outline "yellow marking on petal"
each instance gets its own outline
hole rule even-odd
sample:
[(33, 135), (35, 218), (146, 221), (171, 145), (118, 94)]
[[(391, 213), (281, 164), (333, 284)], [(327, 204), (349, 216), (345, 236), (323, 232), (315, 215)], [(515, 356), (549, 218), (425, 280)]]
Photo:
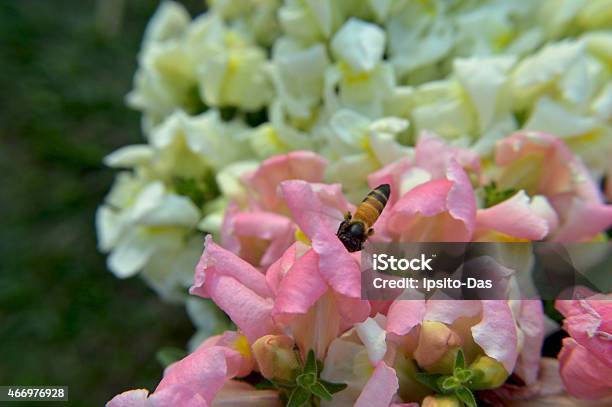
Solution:
[(313, 124), (317, 121), (319, 114), (318, 109), (313, 109), (308, 117), (291, 117), (289, 121), (292, 126), (293, 127), (298, 129), (307, 131), (311, 128)]
[(235, 74), (238, 70), (240, 66), (239, 58), (235, 55), (233, 55), (233, 54), (229, 56), (227, 66), (227, 70), (229, 74)]
[(517, 242), (530, 242), (530, 240), (528, 239), (514, 237), (512, 236), (498, 231), (492, 230), (479, 237), (476, 241), (483, 242), (506, 242), (510, 243)]
[(226, 45), (230, 48), (237, 48), (242, 47), (246, 45), (245, 42), (240, 35), (232, 31), (228, 31), (225, 35), (225, 41)]
[(296, 232), (295, 233), (295, 237), (296, 241), (298, 241), (310, 246), (312, 245), (311, 241), (310, 240), (304, 233), (301, 229), (297, 228)]
[(365, 71), (354, 71), (346, 62), (342, 61), (339, 64), (339, 68), (343, 76), (344, 81), (348, 84), (355, 84), (359, 83), (366, 82), (370, 79), (372, 73)]
[(363, 378), (370, 378), (374, 372), (375, 368), (370, 361), (367, 352), (367, 350), (363, 349), (354, 356), (353, 361), (353, 372), (356, 377)]
[(493, 46), (496, 50), (502, 50), (506, 48), (512, 41), (514, 38), (514, 34), (512, 31), (508, 30), (493, 38), (492, 44)]
[(240, 334), (234, 342), (234, 348), (242, 355), (246, 358), (248, 358), (252, 357), (252, 354), (250, 346), (247, 340), (246, 336)]

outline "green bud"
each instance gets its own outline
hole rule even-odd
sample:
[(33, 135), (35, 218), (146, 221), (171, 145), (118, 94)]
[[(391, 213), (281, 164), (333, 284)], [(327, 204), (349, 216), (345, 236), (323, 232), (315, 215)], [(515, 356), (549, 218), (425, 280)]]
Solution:
[(490, 357), (484, 355), (478, 357), (470, 366), (470, 368), (473, 372), (473, 377), (468, 386), (473, 390), (479, 390), (496, 388), (502, 385), (506, 381), (508, 374), (501, 363)]

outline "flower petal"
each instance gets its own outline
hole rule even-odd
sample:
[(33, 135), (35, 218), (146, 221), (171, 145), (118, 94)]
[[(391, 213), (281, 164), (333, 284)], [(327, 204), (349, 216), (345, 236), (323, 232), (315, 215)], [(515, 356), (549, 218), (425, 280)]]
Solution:
[(398, 379), (395, 370), (381, 361), (376, 367), (374, 371), (354, 405), (354, 407), (388, 407), (399, 387)]
[(492, 300), (481, 300), (482, 308), (482, 317), (480, 322), (471, 328), (474, 340), (485, 352), (489, 356), (502, 363), (508, 373), (512, 373), (518, 357), (516, 326), (510, 309), (506, 301)]
[(319, 273), (317, 269), (319, 260), (316, 252), (311, 249), (297, 260), (287, 272), (277, 288), (273, 312), (274, 315), (283, 314), (306, 314), (318, 299), (327, 291), (328, 287), (325, 281)]

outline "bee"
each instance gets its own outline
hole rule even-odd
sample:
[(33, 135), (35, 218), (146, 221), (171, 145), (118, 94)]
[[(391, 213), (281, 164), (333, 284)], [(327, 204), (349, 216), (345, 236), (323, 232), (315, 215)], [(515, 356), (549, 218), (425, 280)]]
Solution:
[(356, 209), (354, 216), (347, 212), (337, 231), (337, 236), (349, 252), (353, 252), (361, 250), (367, 238), (373, 234), (374, 230), (372, 227), (384, 209), (390, 195), (390, 188), (389, 184), (382, 184), (370, 191)]

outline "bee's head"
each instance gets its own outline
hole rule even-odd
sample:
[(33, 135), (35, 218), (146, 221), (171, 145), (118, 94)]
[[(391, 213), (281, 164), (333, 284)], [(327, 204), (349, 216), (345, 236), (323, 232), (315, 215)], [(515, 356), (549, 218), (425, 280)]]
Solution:
[(358, 251), (362, 249), (362, 245), (366, 238), (365, 230), (365, 226), (361, 223), (350, 223), (346, 220), (340, 227), (337, 235), (339, 239), (344, 245), (346, 249), (350, 252)]

